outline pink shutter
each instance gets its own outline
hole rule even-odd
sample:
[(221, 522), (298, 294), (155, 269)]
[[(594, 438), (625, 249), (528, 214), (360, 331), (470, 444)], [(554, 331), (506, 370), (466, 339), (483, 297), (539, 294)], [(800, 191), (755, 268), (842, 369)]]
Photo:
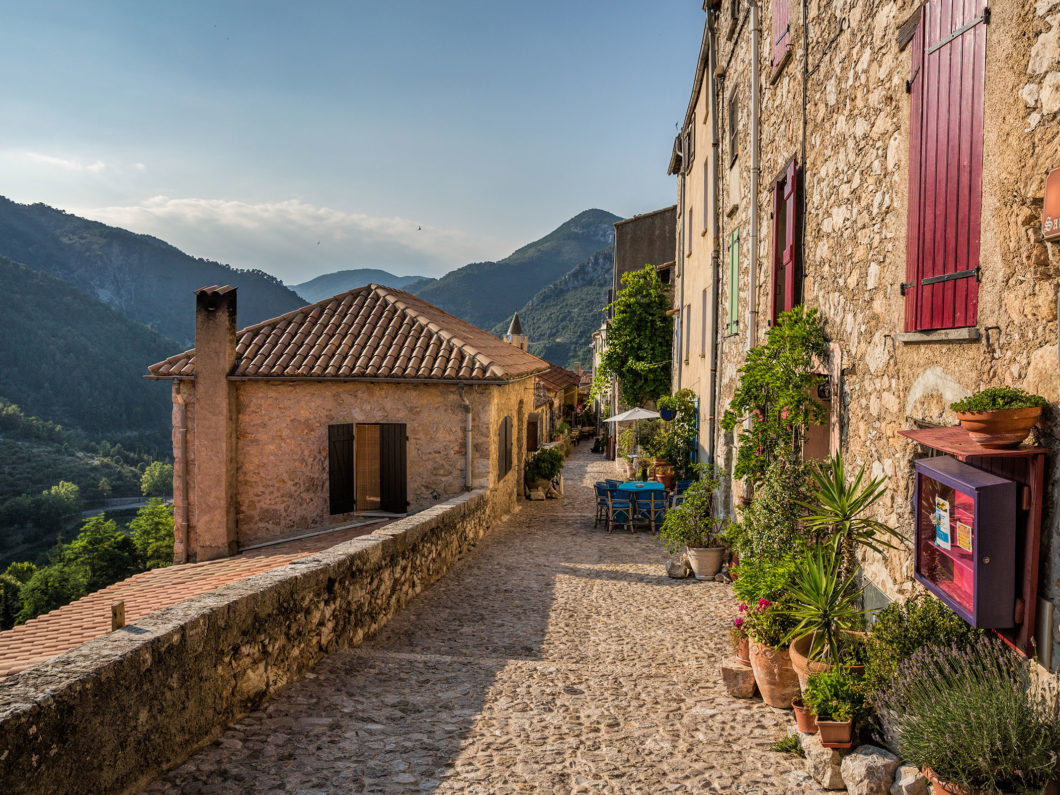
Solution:
[(794, 159), (787, 166), (783, 197), (786, 216), (784, 249), (783, 254), (784, 284), (784, 311), (790, 311), (797, 304), (796, 258), (797, 224), (796, 200), (797, 194), (797, 165)]
[(922, 16), (911, 43), (912, 65), (910, 84), (910, 142), (906, 282), (903, 286), (905, 301), (905, 332), (917, 330), (918, 310), (918, 300), (920, 296), (919, 279), (922, 252), (923, 234), (921, 209), (923, 185), (921, 156), (922, 152), (921, 138), (924, 86), (924, 77), (922, 73), (924, 17)]
[(774, 70), (780, 66), (790, 47), (789, 23), (790, 15), (789, 0), (774, 0), (773, 7), (773, 32), (772, 65)]
[(783, 281), (784, 274), (783, 261), (783, 250), (786, 242), (781, 239), (781, 220), (784, 216), (784, 197), (783, 193), (784, 185), (778, 181), (773, 187), (774, 196), (772, 224), (772, 244), (771, 261), (772, 265), (771, 306), (770, 316), (771, 324), (776, 323), (778, 316), (783, 310), (783, 294), (786, 290)]
[[(983, 95), (985, 76), (986, 29), (984, 14), (987, 0), (929, 0), (924, 7), (921, 25), (922, 45), (922, 87), (921, 114), (918, 160), (920, 190), (917, 212), (919, 226), (916, 277), (916, 328), (925, 330), (974, 326), (977, 321), (978, 277), (982, 196), (983, 126)], [(913, 169), (911, 152), (911, 184)]]

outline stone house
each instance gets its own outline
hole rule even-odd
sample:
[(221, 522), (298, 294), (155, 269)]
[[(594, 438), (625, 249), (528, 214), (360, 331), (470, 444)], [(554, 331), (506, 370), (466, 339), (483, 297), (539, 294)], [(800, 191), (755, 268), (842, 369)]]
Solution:
[(149, 367), (149, 378), (172, 381), (176, 562), (204, 561), (284, 539), (346, 527), (367, 517), (415, 512), (474, 487), (496, 489), (511, 510), (519, 494), (525, 446), (524, 428), (534, 400), (534, 376), (550, 367), (546, 362), (405, 292), (370, 284), (237, 331), (235, 287), (207, 287), (196, 291), (196, 347)]
[[(986, 386), (1011, 384), (1043, 395), (1053, 403), (1048, 419), (1055, 419), (1059, 392), (1056, 277), (1060, 274), (1060, 244), (1042, 240), (1042, 199), (1046, 173), (1060, 163), (1060, 0), (975, 0), (957, 5), (945, 0), (841, 0), (828, 4), (782, 0), (707, 0), (704, 32), (682, 129), (673, 147), (669, 171), (678, 178), (676, 298), (681, 346), (675, 358), (674, 386), (691, 386), (700, 396), (702, 453), (731, 471), (734, 440), (716, 421), (731, 398), (746, 351), (761, 341), (778, 314), (800, 303), (819, 308), (825, 320), (831, 355), (820, 367), (829, 425), (816, 430), (812, 455), (841, 451), (850, 465), (889, 479), (881, 516), (912, 539), (912, 462), (920, 450), (899, 431), (956, 424), (949, 403)], [(1024, 607), (1022, 626), (1033, 626), (1035, 611), (1049, 612), (1060, 593), (1059, 478), (1049, 475), (1037, 595), (1044, 600)], [(915, 592), (911, 543), (907, 549), (863, 560), (870, 602), (877, 604)], [(1056, 622), (1038, 632), (1040, 660), (1060, 659)], [(1037, 439), (1055, 453), (1060, 444), (1051, 424)]]

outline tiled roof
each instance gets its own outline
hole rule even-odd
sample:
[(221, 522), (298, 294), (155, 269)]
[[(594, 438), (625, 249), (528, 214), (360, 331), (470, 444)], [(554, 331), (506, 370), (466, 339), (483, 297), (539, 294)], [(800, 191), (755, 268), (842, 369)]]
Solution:
[(570, 370), (554, 365), (550, 365), (548, 370), (542, 373), (536, 374), (536, 384), (540, 385), (551, 392), (555, 392), (580, 383), (580, 375)]
[[(503, 381), (548, 369), (548, 363), (404, 291), (371, 284), (246, 328), (237, 333), (237, 360), (231, 376), (253, 378), (319, 378)], [(191, 349), (148, 367), (151, 376), (162, 378), (183, 378), (195, 375), (195, 350)]]
[(282, 566), (379, 528), (380, 523), (342, 530), (246, 552), (238, 556), (200, 563), (182, 564), (140, 573), (20, 625), (0, 633), (0, 678), (17, 672), (111, 632), (111, 605), (124, 600), (126, 625), (132, 624), (152, 612), (249, 576)]

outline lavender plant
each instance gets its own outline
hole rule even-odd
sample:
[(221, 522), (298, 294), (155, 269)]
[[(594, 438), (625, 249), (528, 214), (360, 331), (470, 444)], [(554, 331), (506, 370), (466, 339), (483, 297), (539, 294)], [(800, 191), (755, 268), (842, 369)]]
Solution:
[(922, 767), (929, 767), (943, 780), (971, 788), (993, 791), (1024, 792), (1040, 791), (1057, 771), (1057, 751), (1060, 747), (1060, 722), (1056, 711), (1031, 686), (1029, 661), (1018, 657), (996, 641), (985, 636), (966, 646), (930, 646), (919, 649), (899, 665), (890, 685), (872, 695), (884, 733), (902, 757)]

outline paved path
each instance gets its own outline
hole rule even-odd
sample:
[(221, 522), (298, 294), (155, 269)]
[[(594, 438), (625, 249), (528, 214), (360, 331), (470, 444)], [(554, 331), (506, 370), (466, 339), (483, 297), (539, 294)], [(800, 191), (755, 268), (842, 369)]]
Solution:
[(356, 649), (330, 656), (261, 711), (250, 714), (212, 744), (147, 788), (149, 792), (473, 792), (817, 792), (797, 758), (767, 750), (791, 717), (760, 702), (728, 699), (719, 682), (717, 663), (728, 654), (727, 623), (734, 610), (730, 587), (720, 583), (670, 580), (663, 570), (667, 555), (652, 536), (594, 530), (591, 482), (611, 474), (610, 464), (583, 447), (567, 462), (567, 494), (562, 500), (527, 503), (377, 635)]

